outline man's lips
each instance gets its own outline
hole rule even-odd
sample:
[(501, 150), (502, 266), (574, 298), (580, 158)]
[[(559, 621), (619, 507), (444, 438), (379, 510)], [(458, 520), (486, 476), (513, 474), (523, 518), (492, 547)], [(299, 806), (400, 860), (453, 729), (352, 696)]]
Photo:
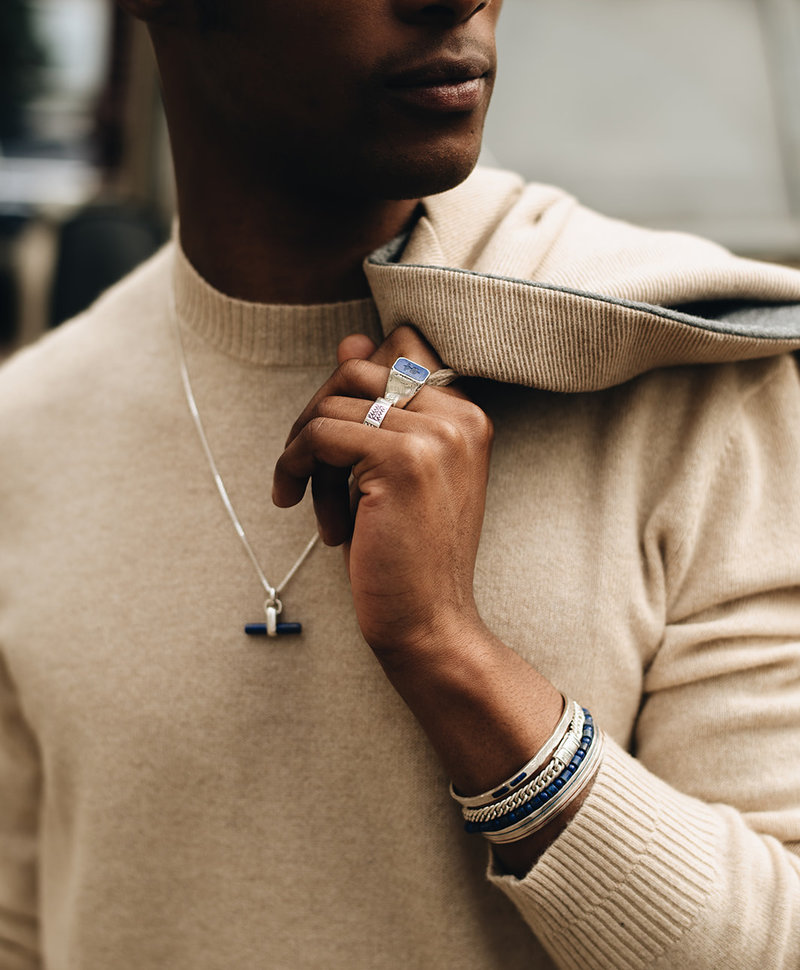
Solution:
[(482, 57), (456, 60), (440, 60), (407, 69), (392, 75), (386, 83), (386, 87), (392, 95), (409, 104), (428, 111), (453, 112), (475, 110), (483, 99), (487, 84), (493, 72), (492, 65)]
[(487, 77), (492, 73), (492, 64), (482, 56), (456, 59), (439, 59), (395, 73), (387, 80), (386, 85), (389, 89), (416, 87), (428, 87), (458, 84)]

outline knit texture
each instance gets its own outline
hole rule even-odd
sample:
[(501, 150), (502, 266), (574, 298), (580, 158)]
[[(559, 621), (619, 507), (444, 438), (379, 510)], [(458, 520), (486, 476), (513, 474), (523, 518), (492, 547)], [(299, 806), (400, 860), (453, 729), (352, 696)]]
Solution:
[[(799, 348), (798, 314), (712, 319), (713, 303), (743, 304), (800, 301), (800, 274), (789, 269), (738, 258), (715, 244), (688, 235), (641, 230), (586, 210), (553, 186), (525, 185), (514, 175), (480, 170), (460, 188), (428, 201), (428, 211), (396, 263), (396, 244), (369, 258), (365, 267), (386, 331), (410, 321), (437, 347), (446, 363), (464, 375), (481, 376), (562, 392), (594, 390), (612, 386), (659, 366), (723, 362), (777, 354)], [(479, 236), (480, 248), (469, 245), (473, 236), (452, 233), (469, 210)], [(707, 304), (702, 316), (664, 309), (694, 303)]]
[[(311, 504), (279, 511), (269, 501), (272, 468), (294, 418), (334, 366), (336, 342), (354, 328), (377, 337), (395, 323), (376, 312), (404, 294), (404, 268), (384, 266), (398, 281), (370, 300), (327, 307), (266, 307), (228, 299), (203, 281), (173, 244), (82, 316), (8, 362), (0, 378), (0, 962), (1, 970), (227, 970), (231, 967), (306, 970), (633, 968), (795, 968), (800, 962), (800, 602), (800, 391), (792, 357), (656, 369), (602, 390), (565, 394), (490, 380), (473, 381), (471, 391), (495, 422), (496, 438), (474, 589), (488, 627), (594, 715), (610, 740), (599, 776), (579, 815), (523, 880), (486, 870), (486, 846), (464, 834), (441, 767), (358, 633), (340, 551), (318, 547), (284, 594), (285, 619), (304, 623), (301, 638), (247, 639), (243, 624), (263, 617), (261, 588), (220, 502), (183, 395), (169, 304), (174, 287), (192, 383), (212, 450), (229, 493), (268, 577), (279, 580), (315, 530)], [(573, 205), (554, 189), (527, 190), (513, 176), (479, 174), (453, 195), (432, 200), (401, 258), (432, 265), (438, 251), (461, 268), (514, 276), (524, 262), (576, 290), (601, 256), (599, 238), (562, 241)], [(677, 288), (657, 281), (659, 239), (616, 227), (606, 262), (619, 260), (619, 293), (639, 301), (666, 287), (669, 304), (696, 299), (696, 286), (676, 272)], [(481, 372), (481, 316), (453, 317), (452, 273), (421, 281), (419, 317), (474, 349), (476, 373), (515, 372), (522, 343), (498, 346)], [(765, 267), (744, 285), (730, 256), (701, 264), (687, 241), (696, 272), (711, 280), (725, 262), (729, 292), (780, 291), (793, 300), (798, 276)], [(617, 327), (616, 304), (589, 300), (600, 331)], [(585, 363), (565, 344), (576, 371), (596, 374), (603, 362)], [(497, 319), (496, 332), (513, 334), (514, 320)], [(564, 304), (554, 304), (563, 327), (573, 326)], [(442, 285), (437, 311), (426, 290)]]

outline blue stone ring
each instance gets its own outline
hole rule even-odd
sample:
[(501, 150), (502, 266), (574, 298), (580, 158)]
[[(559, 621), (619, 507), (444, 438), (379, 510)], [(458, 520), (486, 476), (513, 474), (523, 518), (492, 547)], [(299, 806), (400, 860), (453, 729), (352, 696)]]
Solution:
[(399, 357), (391, 367), (383, 397), (390, 405), (403, 406), (411, 400), (425, 383), (430, 375), (430, 371), (423, 366), (405, 357)]

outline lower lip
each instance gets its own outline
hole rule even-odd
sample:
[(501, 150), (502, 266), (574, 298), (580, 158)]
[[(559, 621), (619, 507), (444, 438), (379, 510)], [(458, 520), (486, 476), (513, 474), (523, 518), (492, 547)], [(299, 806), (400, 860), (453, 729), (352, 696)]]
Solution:
[(399, 87), (388, 88), (391, 94), (406, 103), (427, 111), (438, 112), (468, 112), (478, 107), (482, 101), (485, 87), (485, 78), (482, 77), (453, 84), (443, 84), (427, 86)]

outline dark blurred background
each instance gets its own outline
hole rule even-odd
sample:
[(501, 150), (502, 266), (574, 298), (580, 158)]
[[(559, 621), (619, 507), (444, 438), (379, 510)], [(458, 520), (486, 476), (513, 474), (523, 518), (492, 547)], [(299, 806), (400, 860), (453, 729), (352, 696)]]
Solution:
[(97, 295), (158, 248), (169, 234), (173, 202), (166, 133), (160, 106), (156, 75), (145, 32), (120, 12), (111, 0), (0, 0), (0, 343), (7, 352), (84, 309)]
[[(701, 233), (746, 255), (800, 263), (800, 0), (506, 0), (500, 26), (501, 70), (487, 132), (484, 162), (518, 170), (530, 179), (560, 184), (593, 207), (631, 221)], [(81, 311), (104, 289), (156, 249), (169, 235), (173, 203), (168, 147), (154, 67), (145, 32), (122, 15), (111, 0), (0, 0), (0, 356)]]

